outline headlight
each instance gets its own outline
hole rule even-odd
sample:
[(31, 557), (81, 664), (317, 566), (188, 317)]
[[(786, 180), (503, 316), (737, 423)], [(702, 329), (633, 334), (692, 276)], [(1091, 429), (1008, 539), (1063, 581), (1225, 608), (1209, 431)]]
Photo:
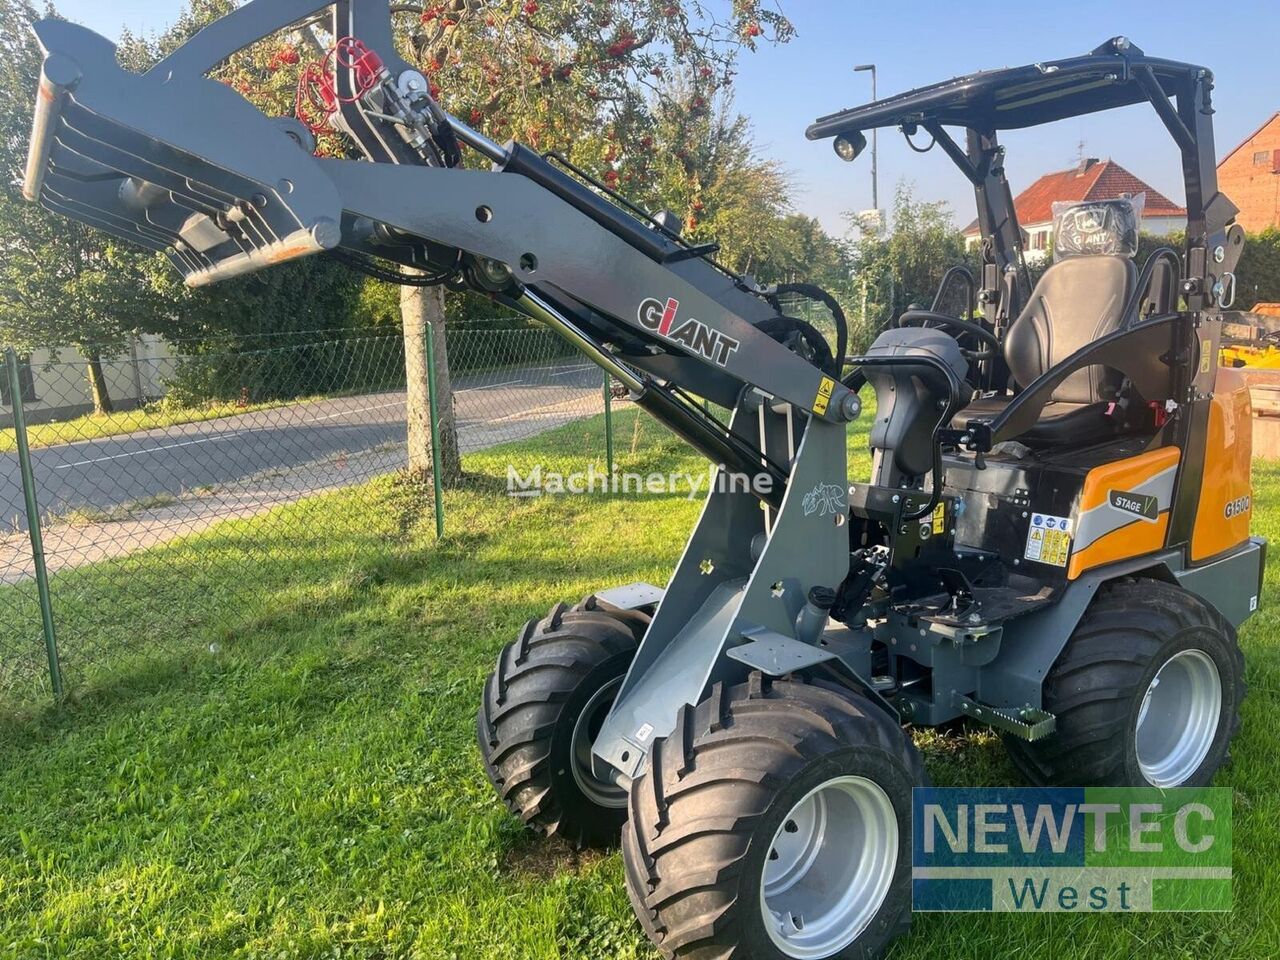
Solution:
[(850, 134), (843, 134), (837, 137), (834, 142), (834, 150), (840, 158), (847, 162), (851, 162), (857, 158), (865, 148), (867, 144), (865, 136), (860, 132), (856, 131)]

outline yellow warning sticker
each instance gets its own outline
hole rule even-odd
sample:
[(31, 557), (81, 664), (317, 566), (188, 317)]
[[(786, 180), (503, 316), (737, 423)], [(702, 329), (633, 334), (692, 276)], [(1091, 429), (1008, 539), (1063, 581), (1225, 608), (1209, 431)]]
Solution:
[(1213, 359), (1211, 351), (1212, 341), (1209, 339), (1202, 339), (1201, 343), (1200, 374), (1207, 374), (1210, 370)]
[(821, 416), (826, 414), (835, 388), (835, 381), (828, 377), (823, 377), (820, 383), (812, 408), (814, 413)]
[(938, 503), (934, 511), (932, 517), (932, 534), (939, 535), (944, 533), (946, 529), (946, 501)]
[(1055, 566), (1065, 566), (1069, 557), (1072, 543), (1071, 518), (1035, 513), (1032, 515), (1024, 555), (1025, 559)]

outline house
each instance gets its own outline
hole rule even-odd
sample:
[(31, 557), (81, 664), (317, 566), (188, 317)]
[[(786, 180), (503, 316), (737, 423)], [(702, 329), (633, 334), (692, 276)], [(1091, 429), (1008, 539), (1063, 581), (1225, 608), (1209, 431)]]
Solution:
[(1280, 111), (1277, 111), (1252, 134), (1222, 159), (1217, 168), (1219, 189), (1240, 208), (1237, 221), (1247, 232), (1258, 232), (1271, 227), (1280, 227)]
[[(26, 420), (31, 424), (70, 419), (93, 411), (93, 402), (84, 361), (74, 348), (67, 347), (55, 353), (42, 348), (20, 358), (19, 379)], [(142, 335), (135, 338), (121, 355), (104, 359), (102, 365), (107, 392), (117, 410), (133, 409), (163, 397), (177, 369), (177, 354), (168, 342), (158, 336)], [(14, 423), (8, 379), (0, 357), (0, 429), (10, 429)]]
[[(1024, 246), (1029, 260), (1046, 256), (1052, 248), (1053, 206), (1055, 202), (1106, 200), (1146, 194), (1141, 230), (1160, 236), (1186, 228), (1186, 211), (1115, 161), (1086, 158), (1072, 168), (1043, 175), (1015, 198), (1016, 215), (1024, 234)], [(981, 236), (976, 219), (964, 231), (967, 245), (976, 245)]]

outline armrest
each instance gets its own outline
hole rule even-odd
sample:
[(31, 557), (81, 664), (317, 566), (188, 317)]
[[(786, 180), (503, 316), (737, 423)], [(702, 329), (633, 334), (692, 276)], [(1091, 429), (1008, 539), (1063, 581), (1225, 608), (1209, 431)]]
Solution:
[(1167, 399), (1171, 381), (1171, 358), (1178, 353), (1173, 342), (1180, 314), (1167, 314), (1109, 334), (1087, 345), (1038, 378), (1019, 394), (996, 416), (974, 418), (967, 421), (966, 431), (971, 437), (970, 446), (984, 453), (1003, 441), (1015, 439), (1035, 425), (1057, 387), (1073, 373), (1091, 366), (1104, 366), (1117, 370), (1131, 381), (1138, 393), (1149, 401)]

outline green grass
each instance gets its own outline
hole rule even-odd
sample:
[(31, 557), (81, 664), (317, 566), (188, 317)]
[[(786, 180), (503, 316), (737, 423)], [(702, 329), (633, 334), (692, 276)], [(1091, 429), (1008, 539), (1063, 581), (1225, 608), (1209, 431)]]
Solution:
[[(235, 521), (144, 555), (125, 573), (101, 567), (76, 571), (62, 626), (81, 692), (65, 709), (38, 711), (0, 725), (0, 957), (450, 958), (655, 958), (630, 915), (617, 853), (581, 855), (528, 837), (492, 797), (473, 744), (473, 712), (495, 653), (525, 619), (601, 586), (641, 579), (664, 582), (699, 508), (681, 496), (508, 499), (500, 494), (506, 461), (581, 467), (584, 450), (599, 450), (597, 426), (577, 424), (527, 445), (468, 458), (480, 481), (448, 497), (449, 537), (435, 544), (430, 510), (415, 489), (386, 481), (281, 509), (263, 521)], [(1235, 788), (1235, 912), (1228, 915), (1040, 916), (924, 915), (890, 954), (895, 958), (1248, 958), (1280, 956), (1280, 778), (1276, 760), (1279, 602), (1272, 600), (1243, 632), (1251, 682), (1242, 731), (1218, 783)], [(942, 785), (1017, 783), (997, 741), (986, 733), (919, 734), (935, 781)], [(625, 469), (699, 470), (702, 464), (648, 423), (633, 446), (631, 413), (621, 413), (618, 444)], [(269, 562), (255, 566), (252, 598), (220, 589), (254, 522)], [(1280, 469), (1259, 465), (1256, 499), (1259, 533), (1280, 535)], [(90, 667), (91, 643), (137, 654)], [(1277, 597), (1274, 565), (1266, 580)]]
[[(170, 407), (163, 403), (150, 404), (135, 409), (107, 414), (87, 414), (67, 420), (28, 425), (28, 441), (31, 449), (105, 438), (141, 431), (238, 416), (291, 404), (312, 402), (325, 398), (319, 396), (242, 405), (233, 402), (213, 403), (196, 407)], [(16, 452), (16, 435), (11, 427), (0, 431), (0, 453)]]

